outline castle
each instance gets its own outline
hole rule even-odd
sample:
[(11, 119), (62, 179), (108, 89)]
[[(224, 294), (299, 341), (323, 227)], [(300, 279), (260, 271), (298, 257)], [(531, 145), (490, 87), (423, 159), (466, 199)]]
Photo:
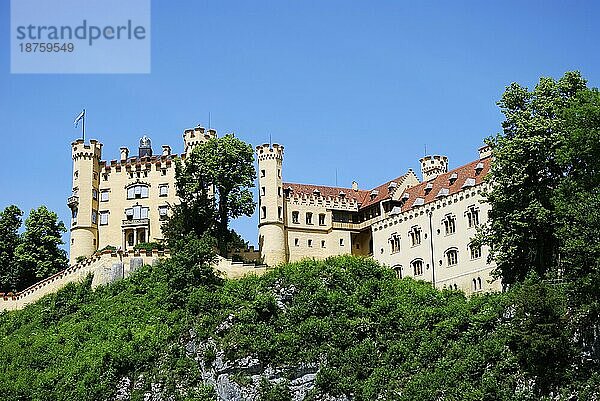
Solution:
[[(440, 288), (460, 289), (468, 293), (500, 289), (500, 282), (491, 280), (490, 274), (496, 265), (487, 261), (488, 249), (471, 243), (477, 228), (487, 217), (489, 205), (482, 203), (482, 193), (490, 185), (483, 180), (490, 167), (490, 149), (484, 145), (475, 161), (448, 172), (448, 157), (435, 155), (420, 158), (422, 183), (413, 169), (371, 190), (360, 189), (355, 181), (350, 188), (291, 183), (283, 182), (284, 146), (277, 144), (264, 144), (255, 148), (258, 170), (259, 251), (250, 250), (241, 256), (260, 260), (270, 266), (312, 257), (318, 259), (341, 254), (367, 255), (394, 269), (400, 277), (408, 276), (428, 281)], [(127, 251), (141, 243), (161, 241), (161, 222), (168, 217), (170, 204), (176, 203), (174, 161), (170, 146), (163, 144), (161, 155), (154, 155), (150, 139), (144, 136), (141, 140), (137, 156), (130, 156), (128, 148), (121, 148), (120, 160), (102, 161), (102, 144), (95, 140), (86, 145), (82, 139), (72, 143), (73, 172), (73, 192), (67, 203), (72, 212), (70, 250), (71, 265), (81, 256), (87, 257), (106, 247)], [(197, 127), (183, 131), (184, 151), (180, 156), (183, 160), (195, 146), (216, 136), (216, 130)]]
[(479, 157), (474, 161), (448, 172), (448, 158), (444, 156), (425, 156), (419, 160), (423, 181), (410, 169), (403, 175), (370, 190), (360, 189), (355, 181), (350, 188), (344, 188), (283, 182), (282, 178), (284, 146), (265, 144), (256, 148), (259, 173), (259, 245), (264, 262), (269, 266), (305, 258), (323, 258), (340, 254), (368, 255), (395, 270), (399, 276), (429, 281), (439, 288), (461, 289), (468, 294), (483, 291), (501, 290), (501, 283), (490, 276), (496, 265), (488, 260), (489, 249), (472, 243), (478, 226), (487, 220), (489, 205), (482, 202), (482, 192), (488, 189), (489, 184), (483, 180), (490, 168), (491, 152), (487, 145), (479, 149)]

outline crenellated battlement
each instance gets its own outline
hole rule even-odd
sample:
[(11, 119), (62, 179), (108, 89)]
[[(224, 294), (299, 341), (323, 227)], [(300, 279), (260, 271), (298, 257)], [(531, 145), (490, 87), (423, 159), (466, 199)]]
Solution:
[(419, 160), (423, 177), (423, 181), (428, 181), (448, 171), (448, 159), (446, 156), (438, 155), (427, 155)]
[(189, 153), (194, 147), (202, 143), (204, 143), (213, 138), (216, 138), (217, 134), (216, 130), (211, 128), (207, 129), (200, 126), (193, 128), (185, 129), (183, 135), (184, 141), (184, 145), (185, 153)]
[(102, 149), (103, 144), (98, 141), (94, 139), (90, 139), (89, 144), (85, 144), (84, 139), (79, 139), (71, 143), (72, 149), (72, 159), (75, 161), (81, 159), (94, 159), (99, 160), (101, 159)]
[(258, 162), (271, 159), (278, 159), (282, 160), (284, 152), (284, 146), (275, 143), (273, 144), (263, 144), (256, 147), (256, 153), (258, 157)]
[(360, 205), (356, 199), (352, 198), (348, 198), (344, 195), (336, 196), (327, 196), (319, 194), (291, 193), (286, 198), (288, 203), (295, 205), (320, 206), (328, 209), (332, 209), (354, 211), (358, 211)]

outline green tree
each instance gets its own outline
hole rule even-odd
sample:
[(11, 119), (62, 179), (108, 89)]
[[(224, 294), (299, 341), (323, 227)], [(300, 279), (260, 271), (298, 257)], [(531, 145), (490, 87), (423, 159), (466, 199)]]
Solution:
[(184, 163), (179, 161), (176, 166), (177, 193), (182, 203), (173, 207), (173, 215), (165, 227), (165, 235), (172, 242), (182, 238), (192, 231), (199, 239), (207, 230), (216, 238), (219, 252), (223, 256), (227, 255), (228, 245), (233, 239), (228, 227), (230, 219), (253, 214), (255, 206), (251, 189), (256, 177), (252, 146), (238, 139), (232, 133), (219, 138), (213, 138), (195, 147)]
[(21, 241), (21, 237), (18, 232), (22, 224), (22, 217), (23, 213), (16, 205), (10, 205), (0, 212), (0, 292), (5, 292), (14, 291), (10, 284), (12, 275), (12, 271), (15, 267), (16, 263), (15, 254), (15, 250)]
[(501, 278), (505, 285), (523, 281), (531, 271), (543, 278), (555, 276), (558, 270), (559, 244), (553, 198), (556, 190), (564, 176), (564, 171), (557, 158), (557, 149), (563, 144), (568, 131), (564, 113), (576, 100), (579, 93), (586, 90), (586, 82), (578, 72), (569, 72), (557, 81), (551, 78), (541, 78), (533, 91), (514, 83), (509, 86), (498, 103), (504, 115), (503, 133), (488, 139), (494, 155), (489, 177), (493, 184), (492, 190), (487, 194), (487, 200), (492, 206), (489, 216), (489, 223), (482, 233), (482, 242), (490, 246), (492, 257), (497, 264), (496, 276)]
[(26, 229), (21, 242), (16, 248), (15, 255), (17, 262), (17, 269), (13, 275), (12, 282), (14, 288), (21, 290), (38, 281), (66, 268), (68, 264), (65, 250), (59, 248), (63, 243), (61, 236), (66, 230), (63, 222), (59, 221), (56, 213), (49, 211), (45, 206), (41, 206), (37, 209), (33, 209), (25, 222)]

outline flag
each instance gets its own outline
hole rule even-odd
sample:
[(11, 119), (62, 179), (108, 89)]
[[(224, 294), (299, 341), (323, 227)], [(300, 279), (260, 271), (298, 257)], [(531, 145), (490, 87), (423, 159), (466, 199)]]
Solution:
[(75, 118), (74, 123), (75, 127), (77, 127), (79, 122), (80, 121), (85, 118), (85, 109), (83, 109), (83, 111)]

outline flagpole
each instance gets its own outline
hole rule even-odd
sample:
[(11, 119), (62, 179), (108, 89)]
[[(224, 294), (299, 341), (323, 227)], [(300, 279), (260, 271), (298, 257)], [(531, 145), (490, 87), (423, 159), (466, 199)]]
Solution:
[(85, 143), (85, 109), (83, 109), (82, 126), (82, 138)]

